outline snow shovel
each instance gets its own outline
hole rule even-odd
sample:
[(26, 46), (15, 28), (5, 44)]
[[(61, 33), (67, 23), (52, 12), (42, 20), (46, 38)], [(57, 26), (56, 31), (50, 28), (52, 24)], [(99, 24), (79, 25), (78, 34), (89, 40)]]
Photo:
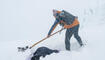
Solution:
[(32, 45), (33, 46), (28, 47), (30, 46), (22, 47), (18, 47), (18, 51), (21, 52), (19, 51), (23, 52), (28, 49), (30, 49), (37, 45), (38, 44), (42, 42), (48, 38), (58, 33), (59, 32), (60, 32), (65, 29), (63, 28), (60, 30), (59, 30), (56, 32), (52, 34), (48, 37), (46, 37)]

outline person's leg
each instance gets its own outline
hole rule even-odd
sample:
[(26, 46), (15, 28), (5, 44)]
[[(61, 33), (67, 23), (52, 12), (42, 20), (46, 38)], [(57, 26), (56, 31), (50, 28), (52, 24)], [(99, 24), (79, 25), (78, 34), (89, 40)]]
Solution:
[(66, 31), (65, 38), (65, 46), (66, 50), (69, 50), (70, 52), (70, 39), (72, 35), (73, 34), (71, 29), (67, 29)]
[(81, 47), (83, 44), (83, 43), (80, 36), (78, 34), (79, 29), (79, 25), (78, 25), (73, 29), (75, 29), (74, 32), (74, 36), (77, 40)]

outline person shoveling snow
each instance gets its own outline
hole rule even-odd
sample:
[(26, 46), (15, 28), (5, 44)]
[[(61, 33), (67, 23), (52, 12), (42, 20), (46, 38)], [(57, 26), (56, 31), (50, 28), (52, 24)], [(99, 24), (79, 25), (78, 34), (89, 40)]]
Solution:
[[(37, 42), (31, 46), (29, 47), (30, 46), (22, 47), (18, 47), (18, 51), (23, 51), (24, 53), (25, 50), (33, 48), (34, 46), (40, 43), (50, 37), (58, 33), (59, 32), (60, 32), (65, 29), (66, 29), (66, 33), (65, 36), (66, 34), (65, 39), (65, 46), (66, 50), (69, 50), (70, 52), (70, 39), (74, 33), (74, 36), (77, 40), (81, 47), (82, 45), (83, 47), (83, 43), (79, 35), (78, 36), (79, 26), (78, 18), (75, 16), (74, 16), (66, 11), (64, 10), (60, 11), (56, 10), (53, 10), (53, 15), (55, 18), (56, 19), (49, 32), (48, 33), (47, 37), (46, 37), (43, 39)], [(51, 34), (54, 30), (59, 23), (63, 28), (60, 30), (52, 34)]]
[(77, 40), (81, 47), (82, 45), (83, 47), (83, 43), (79, 35), (78, 36), (79, 26), (78, 18), (75, 16), (74, 16), (66, 11), (64, 10), (60, 11), (56, 10), (53, 10), (53, 15), (55, 18), (56, 19), (49, 32), (48, 31), (48, 36), (46, 37), (49, 37), (54, 30), (58, 24), (59, 24), (66, 29), (68, 30), (66, 30), (65, 39), (65, 46), (66, 50), (70, 50), (70, 39), (74, 33), (74, 36)]

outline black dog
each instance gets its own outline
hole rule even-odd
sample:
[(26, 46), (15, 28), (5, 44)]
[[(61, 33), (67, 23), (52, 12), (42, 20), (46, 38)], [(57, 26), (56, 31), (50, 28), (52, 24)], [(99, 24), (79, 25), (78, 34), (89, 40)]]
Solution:
[(46, 47), (41, 47), (37, 49), (35, 53), (34, 53), (32, 58), (30, 59), (33, 60), (39, 60), (41, 56), (44, 57), (47, 55), (49, 55), (53, 53), (58, 53), (60, 51), (56, 50), (53, 50)]

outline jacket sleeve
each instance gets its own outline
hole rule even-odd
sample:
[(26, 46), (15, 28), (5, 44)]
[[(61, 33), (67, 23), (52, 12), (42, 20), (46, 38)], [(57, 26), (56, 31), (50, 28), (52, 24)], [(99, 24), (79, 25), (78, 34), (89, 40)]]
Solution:
[(56, 20), (55, 21), (48, 33), (49, 36), (54, 30), (58, 24), (59, 22), (60, 21)]

